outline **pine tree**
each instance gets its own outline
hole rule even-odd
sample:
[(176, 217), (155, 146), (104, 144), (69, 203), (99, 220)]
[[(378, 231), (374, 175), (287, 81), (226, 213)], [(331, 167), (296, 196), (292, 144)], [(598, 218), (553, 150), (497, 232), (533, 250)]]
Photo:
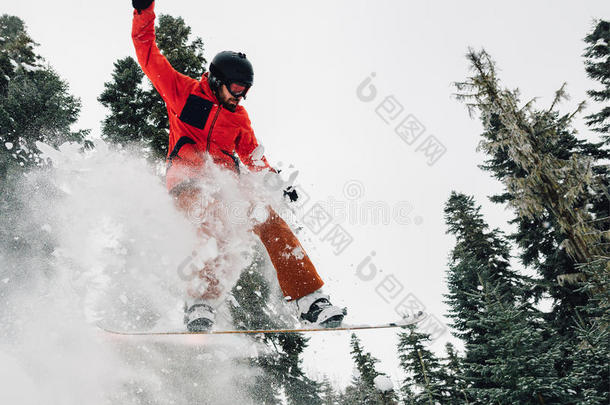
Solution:
[[(102, 123), (102, 134), (104, 139), (123, 145), (135, 142), (142, 142), (150, 146), (154, 157), (163, 158), (167, 155), (169, 122), (167, 116), (167, 110), (161, 97), (148, 80), (144, 81), (144, 75), (136, 60), (130, 56), (115, 62), (111, 81), (104, 84), (105, 89), (98, 99), (104, 106), (110, 109), (110, 113)], [(191, 29), (181, 17), (177, 18), (167, 15), (161, 15), (156, 26), (157, 45), (175, 70), (195, 79), (200, 79), (205, 70), (206, 59), (203, 55), (203, 41), (198, 37), (190, 42)]]
[(450, 399), (445, 396), (441, 378), (440, 370), (441, 366), (435, 355), (426, 346), (430, 341), (430, 335), (416, 331), (416, 325), (411, 325), (406, 328), (408, 331), (399, 333), (398, 353), (401, 367), (407, 376), (403, 383), (402, 391), (405, 398), (408, 398), (408, 402), (417, 405), (421, 404), (432, 405), (438, 403), (444, 403)]
[[(608, 151), (599, 150), (600, 144), (585, 144), (576, 140), (574, 132), (569, 126), (575, 114), (579, 112), (583, 104), (574, 113), (562, 116), (555, 110), (558, 103), (566, 97), (565, 85), (558, 91), (550, 108), (542, 111), (534, 110), (531, 102), (520, 108), (518, 92), (502, 89), (499, 84), (494, 63), (485, 51), (478, 53), (471, 50), (468, 56), (475, 74), (465, 82), (455, 84), (460, 92), (458, 99), (465, 101), (471, 113), (479, 111), (485, 130), (479, 147), (491, 157), (484, 169), (492, 171), (505, 185), (510, 196), (502, 196), (524, 218), (543, 218), (545, 213), (553, 217), (564, 236), (563, 245), (571, 257), (580, 262), (586, 263), (604, 253), (597, 245), (601, 236), (597, 230), (588, 224), (592, 218), (584, 203), (588, 203), (587, 193), (595, 190), (599, 185), (592, 169), (594, 159), (608, 158)], [(581, 153), (573, 153), (578, 147)]]
[(16, 16), (0, 15), (0, 187), (4, 187), (6, 178), (12, 170), (20, 174), (22, 168), (27, 168), (40, 163), (39, 152), (35, 143), (41, 141), (56, 147), (65, 142), (75, 142), (91, 146), (85, 139), (89, 131), (82, 130), (73, 132), (70, 127), (77, 121), (81, 106), (79, 100), (68, 92), (68, 85), (45, 63), (43, 58), (34, 52), (34, 48), (37, 44), (27, 34), (24, 22)]
[[(36, 229), (31, 229), (24, 224), (23, 218), (30, 215), (24, 194), (34, 192), (18, 186), (23, 174), (31, 168), (43, 164), (36, 143), (40, 141), (55, 147), (66, 142), (74, 142), (90, 148), (91, 143), (85, 139), (88, 130), (71, 131), (71, 128), (77, 121), (81, 106), (79, 99), (68, 93), (68, 86), (34, 49), (37, 45), (27, 33), (25, 24), (19, 17), (5, 15), (0, 16), (0, 213), (0, 249), (8, 256), (15, 256), (19, 259), (10, 262), (22, 266), (13, 274), (24, 274), (34, 250), (38, 255), (42, 252), (50, 254), (53, 249), (50, 241)], [(44, 189), (48, 193), (52, 193), (56, 190)]]
[[(260, 378), (258, 384), (252, 388), (253, 399), (262, 404), (275, 404), (280, 403), (278, 397), (280, 392), (284, 393), (290, 405), (323, 404), (320, 396), (321, 384), (308, 378), (302, 369), (301, 355), (306, 347), (308, 339), (302, 334), (296, 333), (266, 334), (262, 336), (253, 336), (255, 342), (267, 348), (265, 352), (252, 360), (252, 364), (261, 368), (264, 373)], [(264, 262), (262, 252), (258, 252), (249, 268), (245, 269), (232, 292), (237, 304), (230, 307), (235, 326), (244, 329), (271, 329), (287, 327), (288, 322), (273, 314), (273, 310), (270, 306), (271, 290), (262, 273)]]
[(321, 391), (322, 405), (338, 405), (340, 398), (332, 384), (328, 378), (329, 377), (325, 377), (321, 385)]
[[(158, 139), (152, 134), (157, 134), (159, 138), (167, 134), (164, 130), (160, 130), (154, 126), (150, 113), (156, 104), (150, 102), (152, 95), (148, 94), (151, 90), (145, 90), (142, 85), (144, 74), (137, 61), (131, 57), (118, 60), (114, 64), (114, 69), (111, 82), (105, 83), (105, 90), (98, 99), (103, 105), (110, 109), (111, 114), (106, 117), (102, 125), (102, 133), (105, 139), (123, 145), (136, 141), (143, 141), (149, 139)], [(167, 143), (167, 139), (163, 140)]]
[(450, 264), (447, 276), (448, 291), (446, 303), (450, 306), (449, 317), (453, 319), (454, 335), (467, 343), (477, 344), (482, 341), (484, 331), (477, 329), (477, 325), (472, 324), (470, 317), (480, 311), (483, 305), (479, 292), (481, 287), (480, 278), (481, 273), (485, 279), (501, 286), (500, 295), (511, 304), (514, 300), (518, 290), (523, 289), (523, 278), (511, 269), (509, 264), (510, 254), (508, 243), (504, 240), (502, 232), (497, 229), (487, 231), (488, 227), (480, 211), (481, 207), (476, 207), (473, 198), (453, 191), (445, 207), (445, 221), (448, 227), (447, 232), (456, 236), (456, 244), (450, 256)]
[(484, 388), (473, 387), (468, 391), (480, 403), (499, 403), (503, 404), (522, 403), (562, 403), (566, 404), (574, 403), (574, 398), (568, 393), (569, 383), (557, 374), (554, 367), (556, 359), (559, 355), (557, 347), (548, 343), (552, 332), (546, 325), (536, 310), (532, 309), (527, 302), (517, 302), (513, 305), (508, 304), (497, 294), (497, 287), (481, 278), (482, 292), (485, 304), (484, 310), (479, 320), (487, 330), (487, 344), (474, 348), (468, 346), (468, 351), (480, 350), (487, 355), (487, 361), (482, 364), (469, 364), (471, 373), (482, 377), (486, 380)]
[(605, 140), (606, 144), (610, 144), (610, 105), (606, 105), (610, 100), (610, 21), (599, 20), (592, 32), (587, 35), (584, 40), (588, 45), (584, 52), (585, 62), (585, 70), (590, 78), (601, 83), (603, 87), (601, 90), (589, 90), (588, 95), (597, 102), (606, 103), (602, 110), (586, 117), (588, 126), (593, 130), (602, 133)]
[(342, 404), (361, 404), (365, 405), (372, 404), (393, 404), (397, 403), (397, 396), (394, 390), (382, 392), (377, 389), (375, 383), (375, 378), (379, 376), (386, 375), (376, 370), (375, 365), (379, 360), (363, 349), (361, 342), (355, 334), (352, 334), (350, 344), (352, 357), (355, 364), (356, 372), (352, 380), (351, 385), (347, 387)]
[(321, 384), (307, 377), (302, 369), (302, 360), (300, 357), (307, 346), (308, 338), (305, 338), (303, 334), (280, 334), (278, 338), (282, 351), (280, 372), (282, 375), (283, 383), (288, 400), (288, 405), (322, 405), (322, 400), (320, 396)]
[(350, 353), (351, 353), (357, 369), (359, 373), (359, 376), (366, 386), (373, 390), (374, 390), (374, 379), (381, 374), (377, 372), (374, 365), (380, 361), (374, 357), (369, 353), (365, 352), (356, 334), (352, 334), (350, 344), (352, 349)]
[[(232, 291), (236, 304), (231, 306), (231, 314), (236, 328), (245, 329), (261, 329), (269, 325), (270, 321), (265, 307), (270, 294), (269, 287), (263, 277), (257, 270), (262, 262), (262, 258), (257, 257), (249, 268), (244, 270)], [(251, 365), (262, 368), (263, 373), (256, 378), (256, 382), (251, 388), (250, 392), (252, 399), (261, 404), (268, 405), (280, 404), (279, 395), (281, 388), (281, 384), (275, 373), (277, 357), (273, 350), (267, 348), (264, 352), (251, 360)], [(272, 336), (256, 337), (255, 342), (265, 349), (271, 342)]]
[[(610, 311), (610, 274), (603, 271), (604, 262), (590, 264), (582, 267), (582, 271), (587, 275), (588, 281), (583, 284), (582, 289), (592, 297), (585, 306), (579, 309), (579, 315), (576, 320), (576, 345), (570, 345), (569, 359), (571, 363), (568, 378), (571, 385), (571, 392), (576, 393), (578, 404), (589, 405), (598, 405), (610, 403), (610, 369), (607, 362), (610, 357)], [(606, 278), (600, 281), (606, 288), (600, 292), (600, 284), (597, 278), (600, 274)]]
[(462, 360), (452, 344), (447, 341), (445, 348), (447, 357), (441, 360), (441, 366), (439, 370), (439, 378), (442, 382), (444, 396), (449, 399), (451, 404), (468, 404), (468, 398), (466, 394), (467, 385), (464, 376)]
[[(490, 172), (507, 187), (503, 194), (491, 198), (495, 203), (508, 203), (518, 214), (512, 222), (519, 228), (511, 237), (521, 249), (520, 258), (524, 265), (535, 269), (542, 278), (531, 290), (534, 300), (548, 292), (553, 301), (553, 311), (545, 316), (554, 331), (551, 338), (559, 354), (554, 367), (559, 376), (568, 378), (574, 361), (573, 354), (580, 345), (575, 330), (574, 319), (587, 316), (579, 308), (587, 307), (590, 294), (600, 294), (609, 288), (603, 283), (610, 268), (608, 248), (608, 208), (610, 204), (608, 167), (603, 162), (610, 157), (610, 152), (600, 143), (590, 143), (577, 139), (570, 124), (583, 105), (573, 113), (562, 115), (556, 110), (559, 103), (565, 96), (565, 85), (558, 91), (549, 109), (537, 110), (531, 101), (521, 108), (517, 90), (512, 91), (501, 88), (493, 60), (484, 52), (469, 51), (468, 56), (475, 74), (466, 81), (457, 84), (460, 99), (466, 102), (470, 112), (479, 112), (484, 126), (480, 148), (490, 156), (482, 168)], [(588, 274), (589, 281), (598, 286), (586, 292), (579, 285), (586, 274), (580, 270), (583, 264), (598, 270)], [(589, 320), (583, 319), (584, 324), (591, 324)]]
[(560, 355), (558, 347), (549, 340), (553, 333), (538, 310), (528, 301), (526, 292), (529, 288), (529, 281), (510, 269), (508, 245), (498, 230), (487, 232), (488, 228), (472, 198), (462, 194), (452, 193), (445, 208), (445, 218), (449, 232), (456, 237), (456, 245), (452, 252), (448, 275), (448, 289), (447, 302), (451, 308), (449, 316), (453, 319), (456, 335), (465, 341), (465, 356), (463, 360), (464, 378), (469, 382), (466, 397), (470, 403), (498, 403), (502, 404), (523, 403), (569, 403), (573, 400), (567, 392), (570, 383), (557, 374), (555, 364)]

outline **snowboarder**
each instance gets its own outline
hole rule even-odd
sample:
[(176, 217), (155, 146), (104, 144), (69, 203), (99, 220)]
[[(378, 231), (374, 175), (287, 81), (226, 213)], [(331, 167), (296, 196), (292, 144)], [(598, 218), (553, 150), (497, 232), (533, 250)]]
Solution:
[[(169, 192), (173, 195), (179, 208), (187, 212), (201, 193), (195, 181), (207, 159), (230, 170), (239, 170), (239, 159), (250, 171), (272, 170), (264, 156), (254, 156), (258, 145), (246, 110), (239, 104), (253, 84), (253, 68), (243, 52), (222, 51), (214, 57), (207, 72), (198, 81), (174, 70), (168, 61), (161, 53), (156, 44), (154, 25), (155, 17), (153, 0), (132, 0), (134, 11), (132, 34), (138, 60), (143, 70), (166, 103), (170, 124), (166, 179)], [(276, 270), (279, 284), (287, 300), (295, 301), (300, 319), (304, 322), (326, 327), (338, 327), (345, 316), (345, 310), (331, 304), (327, 295), (321, 293), (323, 283), (314, 266), (290, 228), (278, 214), (268, 207), (269, 213), (267, 220), (255, 226), (252, 230), (263, 243)], [(202, 269), (199, 276), (204, 279), (209, 287), (201, 294), (190, 293), (185, 315), (185, 322), (189, 331), (209, 330), (214, 322), (214, 308), (208, 303), (221, 293), (213, 287), (218, 284), (217, 275), (207, 269)], [(285, 254), (300, 249), (301, 255)], [(291, 199), (296, 197), (295, 191), (291, 190)]]

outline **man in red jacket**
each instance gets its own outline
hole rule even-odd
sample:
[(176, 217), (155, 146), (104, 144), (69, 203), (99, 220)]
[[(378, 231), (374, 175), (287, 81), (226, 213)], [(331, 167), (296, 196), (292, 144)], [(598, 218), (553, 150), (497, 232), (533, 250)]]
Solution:
[[(140, 65), (166, 103), (170, 126), (166, 181), (168, 189), (175, 198), (177, 206), (185, 212), (191, 210), (201, 196), (201, 189), (196, 185), (207, 159), (230, 170), (239, 171), (240, 160), (250, 171), (272, 170), (264, 156), (258, 156), (259, 145), (252, 129), (246, 110), (239, 104), (253, 84), (253, 69), (245, 54), (228, 51), (222, 52), (215, 56), (210, 65), (209, 71), (199, 81), (186, 76), (173, 69), (156, 45), (154, 26), (155, 16), (153, 0), (132, 0), (134, 11), (132, 37)], [(254, 227), (253, 231), (263, 243), (276, 270), (279, 284), (287, 300), (296, 301), (301, 321), (327, 327), (334, 327), (341, 324), (346, 311), (331, 304), (328, 296), (321, 294), (322, 280), (294, 234), (280, 216), (269, 207), (268, 219)], [(205, 267), (198, 274), (208, 287), (205, 291), (197, 293), (189, 290), (185, 321), (189, 330), (193, 331), (210, 329), (214, 321), (214, 309), (209, 303), (219, 298), (221, 291), (217, 288), (219, 281), (213, 269)]]

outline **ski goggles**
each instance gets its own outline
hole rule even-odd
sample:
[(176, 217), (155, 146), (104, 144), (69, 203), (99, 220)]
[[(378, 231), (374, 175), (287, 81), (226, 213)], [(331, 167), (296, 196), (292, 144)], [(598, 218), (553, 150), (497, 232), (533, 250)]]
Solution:
[(234, 83), (226, 83), (225, 85), (229, 92), (229, 93), (235, 97), (245, 97), (250, 87), (250, 86), (242, 84), (237, 82), (232, 82)]

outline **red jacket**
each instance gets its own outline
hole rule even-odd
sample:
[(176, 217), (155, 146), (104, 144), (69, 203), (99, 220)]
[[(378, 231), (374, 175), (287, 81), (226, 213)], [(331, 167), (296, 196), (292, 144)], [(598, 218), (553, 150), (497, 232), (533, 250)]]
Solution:
[(141, 11), (134, 10), (132, 37), (140, 65), (166, 103), (170, 127), (166, 183), (170, 191), (177, 185), (199, 175), (206, 156), (210, 156), (214, 162), (234, 170), (240, 166), (235, 152), (244, 164), (252, 170), (259, 170), (270, 167), (265, 158), (261, 157), (257, 162), (253, 160), (252, 153), (258, 145), (247, 112), (242, 106), (238, 105), (236, 111), (232, 112), (222, 107), (211, 90), (208, 81), (207, 72), (199, 81), (177, 72), (160, 52), (156, 44), (154, 26), (155, 16), (153, 3), (149, 8)]

